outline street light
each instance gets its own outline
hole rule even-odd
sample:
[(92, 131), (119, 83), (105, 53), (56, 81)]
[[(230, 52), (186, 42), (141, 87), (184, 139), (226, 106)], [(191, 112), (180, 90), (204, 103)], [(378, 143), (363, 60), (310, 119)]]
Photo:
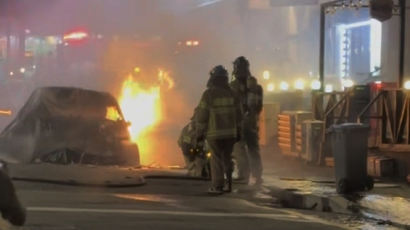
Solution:
[(282, 91), (288, 91), (289, 87), (289, 84), (286, 82), (282, 81), (279, 86)]
[(303, 90), (305, 86), (305, 84), (304, 80), (300, 79), (296, 80), (295, 83), (294, 88), (298, 90)]
[(273, 83), (269, 83), (267, 86), (267, 91), (269, 92), (273, 92), (275, 88), (275, 85)]
[(407, 90), (410, 90), (410, 80), (407, 80), (404, 84), (404, 88)]
[(314, 90), (320, 90), (321, 86), (321, 82), (318, 80), (313, 80), (311, 83), (311, 89)]
[(330, 93), (333, 92), (333, 85), (329, 84), (328, 83), (325, 87), (325, 91), (326, 93)]
[(344, 79), (343, 81), (342, 79), (342, 84), (344, 88), (350, 88), (354, 86), (354, 82), (350, 79)]
[(269, 80), (270, 78), (270, 72), (268, 70), (264, 70), (266, 71), (263, 71), (263, 77), (265, 80)]

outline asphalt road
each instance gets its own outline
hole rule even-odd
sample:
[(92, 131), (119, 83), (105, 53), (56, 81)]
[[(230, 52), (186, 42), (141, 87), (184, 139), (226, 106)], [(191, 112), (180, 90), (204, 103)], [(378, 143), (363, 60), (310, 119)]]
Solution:
[(51, 230), (104, 229), (119, 229), (123, 230), (134, 229), (234, 229), (322, 229), (343, 229), (343, 227), (331, 222), (292, 210), (268, 207), (259, 204), (253, 198), (256, 190), (252, 189), (247, 186), (236, 186), (235, 193), (216, 197), (210, 197), (205, 193), (209, 182), (205, 181), (170, 179), (149, 179), (144, 186), (129, 188), (95, 188), (57, 185), (27, 182), (15, 182), (19, 196), (28, 211), (28, 220), (26, 226), (21, 229)]

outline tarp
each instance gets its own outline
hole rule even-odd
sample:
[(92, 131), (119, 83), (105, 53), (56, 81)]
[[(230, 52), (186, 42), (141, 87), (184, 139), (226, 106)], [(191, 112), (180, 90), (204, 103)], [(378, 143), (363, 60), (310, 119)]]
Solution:
[[(107, 93), (76, 88), (56, 87), (47, 87), (35, 90), (15, 118), (3, 131), (0, 135), (0, 159), (13, 162), (22, 162), (27, 163), (42, 158), (51, 153), (69, 149), (78, 153), (82, 156), (96, 156), (102, 158), (112, 159), (113, 164), (139, 164), (138, 147), (130, 142), (127, 124), (124, 120), (121, 111), (115, 98)], [(115, 119), (107, 119), (108, 110), (116, 113)]]

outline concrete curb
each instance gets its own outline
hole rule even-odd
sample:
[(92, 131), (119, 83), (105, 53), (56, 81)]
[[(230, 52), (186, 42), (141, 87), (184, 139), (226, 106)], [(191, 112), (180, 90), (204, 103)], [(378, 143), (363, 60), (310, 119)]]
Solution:
[(93, 167), (73, 165), (71, 166), (65, 166), (45, 164), (34, 164), (32, 165), (9, 165), (10, 173), (10, 177), (15, 181), (23, 181), (37, 183), (46, 183), (63, 185), (74, 186), (105, 187), (131, 187), (140, 186), (146, 184), (145, 179), (141, 173), (137, 171), (112, 167)]
[(325, 212), (331, 212), (345, 214), (352, 214), (352, 207), (353, 203), (341, 197), (336, 196), (328, 197), (324, 196), (320, 196), (310, 193), (304, 193), (298, 190), (290, 189), (285, 189), (269, 185), (264, 187), (269, 190), (270, 195), (278, 199), (281, 205), (287, 208), (303, 209), (310, 210)]
[(354, 214), (359, 215), (363, 218), (379, 222), (382, 224), (387, 224), (392, 226), (410, 230), (410, 225), (389, 220), (389, 218), (382, 215), (377, 215), (378, 211), (361, 205), (360, 202), (356, 202), (348, 199), (347, 197), (339, 196), (340, 195), (323, 196), (310, 193), (304, 193), (295, 189), (286, 189), (275, 186), (269, 185), (263, 187), (269, 191), (269, 195), (280, 203), (283, 207), (288, 208), (309, 210), (323, 212), (329, 212), (349, 215)]
[(135, 182), (127, 183), (115, 183), (117, 182), (112, 183), (111, 181), (107, 181), (104, 183), (90, 183), (78, 182), (74, 180), (52, 180), (46, 179), (32, 178), (28, 178), (12, 177), (11, 179), (14, 181), (21, 181), (37, 183), (44, 183), (60, 185), (74, 186), (95, 187), (101, 187), (116, 188), (135, 187), (142, 186), (146, 184), (144, 177), (142, 177), (138, 178)]

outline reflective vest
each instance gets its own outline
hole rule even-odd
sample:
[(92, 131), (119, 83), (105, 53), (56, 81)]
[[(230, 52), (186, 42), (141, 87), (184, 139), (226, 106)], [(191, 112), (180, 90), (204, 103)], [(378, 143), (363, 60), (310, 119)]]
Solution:
[(238, 125), (238, 120), (240, 116), (240, 110), (238, 102), (229, 88), (211, 88), (206, 91), (203, 95), (200, 103), (198, 107), (197, 120), (197, 126), (199, 135), (205, 135), (208, 140), (235, 138), (237, 137)]
[(249, 89), (247, 96), (247, 104), (249, 109), (251, 113), (258, 115), (261, 111), (263, 106), (263, 91), (261, 86), (259, 85), (257, 85)]
[(237, 97), (239, 101), (241, 108), (241, 109), (244, 113), (248, 108), (247, 103), (247, 88), (245, 84), (240, 83), (238, 79), (234, 79), (230, 84), (230, 87), (231, 89)]

